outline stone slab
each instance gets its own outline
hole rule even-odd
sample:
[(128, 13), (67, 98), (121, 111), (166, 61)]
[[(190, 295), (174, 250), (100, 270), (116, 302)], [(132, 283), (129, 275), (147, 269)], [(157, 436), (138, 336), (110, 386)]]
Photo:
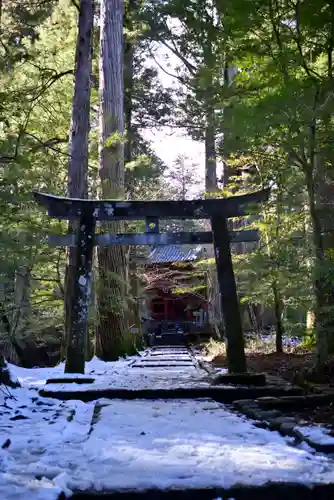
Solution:
[(62, 378), (58, 377), (60, 378), (51, 378), (46, 380), (46, 384), (59, 384), (70, 383), (83, 384), (87, 384), (94, 383), (96, 379), (92, 378), (77, 378), (73, 377), (69, 378), (64, 377)]
[(135, 363), (130, 367), (133, 368), (153, 368), (174, 367), (190, 367), (195, 366), (193, 362), (160, 362), (160, 361), (156, 363), (148, 362), (141, 362)]
[(212, 376), (212, 383), (216, 385), (217, 384), (226, 384), (254, 386), (265, 386), (266, 382), (266, 378), (265, 374), (252, 374), (248, 373), (234, 374), (219, 373)]
[[(295, 484), (290, 484), (273, 483), (261, 486), (239, 486), (228, 489), (210, 487), (199, 489), (172, 489), (160, 490), (156, 489), (129, 491), (101, 492), (74, 492), (71, 498), (74, 500), (130, 500), (134, 499), (147, 500), (216, 500), (220, 499), (249, 500), (297, 500), (332, 500), (334, 497), (334, 484), (320, 485), (309, 487), (305, 485)], [(60, 496), (58, 500), (65, 500), (65, 496)]]
[(190, 388), (160, 389), (148, 389), (134, 390), (128, 389), (107, 389), (78, 391), (49, 391), (46, 389), (39, 390), (39, 394), (43, 397), (53, 398), (63, 400), (80, 400), (85, 402), (92, 401), (100, 398), (115, 399), (171, 399), (169, 398), (181, 399), (210, 398), (216, 401), (229, 404), (236, 400), (245, 399), (255, 399), (258, 397), (269, 395), (282, 396), (288, 392), (280, 388), (260, 387), (198, 387), (194, 386)]
[(287, 396), (279, 398), (275, 397), (262, 397), (257, 399), (239, 400), (233, 403), (234, 408), (243, 413), (248, 417), (256, 420), (256, 425), (261, 427), (279, 431), (284, 436), (291, 436), (299, 443), (304, 442), (318, 452), (330, 454), (334, 454), (334, 437), (325, 442), (322, 435), (317, 439), (317, 435), (313, 430), (310, 436), (307, 429), (303, 433), (303, 426), (299, 426), (297, 418), (282, 414), (277, 408), (284, 410), (291, 409), (300, 409), (328, 403), (329, 395), (309, 395), (307, 396)]

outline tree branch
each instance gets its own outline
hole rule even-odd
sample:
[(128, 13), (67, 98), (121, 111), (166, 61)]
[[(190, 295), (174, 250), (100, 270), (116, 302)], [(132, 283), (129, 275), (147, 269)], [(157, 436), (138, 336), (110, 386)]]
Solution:
[(37, 145), (30, 149), (30, 152), (34, 152), (41, 148), (47, 148), (51, 149), (54, 145), (68, 143), (68, 137), (62, 138), (57, 137), (43, 141), (37, 137), (32, 134), (28, 133), (25, 134), (29, 136), (39, 143), (39, 145)]
[(192, 75), (196, 75), (196, 67), (185, 58), (180, 52), (178, 48), (175, 43), (173, 36), (169, 27), (168, 27), (166, 22), (164, 20), (164, 27), (166, 31), (170, 36), (171, 44), (172, 42), (173, 46), (170, 46), (166, 40), (160, 38), (160, 42), (176, 56), (178, 57)]
[(297, 0), (295, 6), (295, 12), (296, 28), (297, 36), (295, 39), (300, 57), (301, 59), (302, 66), (306, 73), (313, 81), (317, 81), (321, 79), (321, 75), (310, 68), (308, 66), (304, 55), (302, 46), (301, 41), (302, 37), (301, 33), (300, 18), (300, 9), (299, 11), (300, 4), (300, 0)]
[(56, 74), (48, 79), (42, 86), (37, 94), (33, 97), (30, 100), (31, 103), (37, 100), (42, 96), (45, 91), (49, 89), (52, 85), (64, 76), (73, 75), (73, 70), (67, 70)]
[(75, 0), (71, 0), (71, 3), (78, 11), (80, 14), (80, 5), (78, 3), (77, 4)]
[(169, 76), (178, 80), (182, 85), (186, 86), (189, 90), (193, 90), (193, 88), (187, 83), (185, 79), (178, 75), (173, 74), (168, 72), (157, 60), (153, 53), (152, 49), (149, 49), (150, 53), (150, 55), (154, 61), (160, 69), (162, 71), (168, 76)]

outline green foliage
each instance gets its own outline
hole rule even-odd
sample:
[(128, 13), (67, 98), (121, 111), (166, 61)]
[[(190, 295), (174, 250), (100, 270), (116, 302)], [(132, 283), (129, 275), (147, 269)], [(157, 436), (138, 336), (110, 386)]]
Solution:
[[(132, 199), (182, 199), (199, 192), (193, 165), (181, 156), (166, 176), (166, 165), (154, 154), (149, 142), (143, 139), (143, 133), (148, 127), (167, 125), (184, 128), (193, 139), (202, 141), (209, 131), (216, 141), (218, 160), (226, 160), (231, 182), (216, 194), (223, 197), (273, 184), (272, 192), (268, 203), (246, 220), (236, 219), (232, 222), (236, 229), (258, 228), (262, 232), (259, 247), (247, 243), (233, 258), (241, 302), (259, 303), (272, 308), (275, 300), (273, 290), (277, 289), (287, 329), (303, 329), (306, 312), (313, 309), (319, 313), (321, 328), (329, 334), (334, 324), (332, 303), (334, 276), (332, 207), (334, 111), (333, 86), (333, 39), (334, 11), (330, 2), (267, 0), (181, 1), (139, 2), (127, 0), (124, 23), (125, 101), (126, 135), (109, 139), (113, 143), (124, 139), (126, 195)], [(39, 190), (61, 195), (67, 193), (68, 137), (72, 96), (72, 84), (78, 13), (72, 2), (10, 0), (2, 5), (0, 57), (0, 250), (1, 303), (11, 320), (13, 336), (19, 331), (43, 337), (44, 327), (60, 327), (63, 319), (63, 284), (66, 260), (66, 251), (49, 248), (44, 242), (47, 232), (65, 233), (66, 223), (51, 220), (33, 204), (31, 191)], [(89, 146), (89, 195), (95, 197), (99, 194), (98, 135), (97, 125), (98, 93), (98, 28), (94, 34), (92, 107)], [(175, 72), (174, 89), (167, 88), (159, 81), (155, 50), (158, 43), (178, 60), (174, 70), (166, 57), (165, 73)], [(200, 229), (201, 223), (170, 221), (164, 225), (167, 230)], [(212, 258), (196, 266), (196, 272), (213, 264)], [(127, 230), (142, 230), (142, 224), (130, 222)], [(28, 275), (23, 295), (19, 278)], [(188, 286), (181, 285), (180, 292), (184, 294)]]
[[(1, 213), (0, 224), (1, 286), (5, 311), (11, 322), (10, 335), (33, 335), (38, 338), (42, 330), (46, 330), (48, 326), (59, 327), (62, 319), (61, 297), (62, 293), (62, 275), (65, 253), (48, 248), (43, 240), (46, 232), (58, 230), (62, 224), (52, 221), (44, 214), (40, 212), (32, 201), (32, 191), (36, 189), (62, 194), (62, 187), (66, 174), (66, 150), (69, 109), (71, 101), (71, 87), (63, 85), (72, 71), (72, 65), (75, 18), (72, 11), (68, 12), (62, 25), (62, 40), (55, 37), (59, 19), (63, 12), (61, 8), (53, 8), (56, 2), (37, 2), (32, 6), (16, 2), (8, 2), (3, 18), (2, 48), (5, 52), (6, 67), (1, 76), (1, 85), (3, 93), (0, 121), (0, 197)], [(27, 273), (28, 298), (20, 289), (20, 273)], [(24, 323), (22, 332), (19, 319), (29, 315), (29, 321)], [(13, 39), (20, 42), (12, 44)], [(72, 61), (67, 65), (66, 59)]]
[[(64, 281), (66, 258), (66, 249), (56, 249), (48, 247), (45, 238), (48, 233), (63, 234), (67, 231), (66, 223), (53, 220), (37, 207), (32, 198), (32, 191), (37, 190), (65, 196), (67, 188), (68, 142), (73, 86), (73, 75), (78, 13), (72, 2), (65, 0), (58, 2), (51, 1), (29, 2), (11, 0), (3, 5), (0, 54), (1, 58), (0, 152), (0, 301), (10, 322), (10, 336), (11, 340), (50, 342), (49, 330), (62, 330), (64, 321)], [(153, 188), (158, 190), (158, 179), (166, 166), (154, 155), (149, 143), (141, 138), (142, 130), (153, 120), (158, 120), (168, 112), (171, 100), (167, 92), (159, 84), (155, 70), (144, 66), (145, 59), (140, 54), (143, 48), (138, 47), (135, 57), (133, 99), (133, 123), (132, 138), (133, 160), (126, 165), (126, 181), (128, 196), (144, 199), (151, 196)], [(94, 87), (92, 91), (92, 129), (89, 142), (89, 195), (96, 198), (99, 190), (98, 169), (98, 140), (97, 119), (98, 89)], [(97, 71), (98, 52), (94, 52), (93, 69)], [(28, 277), (23, 286), (19, 278), (24, 271)], [(94, 73), (93, 82), (98, 81)]]

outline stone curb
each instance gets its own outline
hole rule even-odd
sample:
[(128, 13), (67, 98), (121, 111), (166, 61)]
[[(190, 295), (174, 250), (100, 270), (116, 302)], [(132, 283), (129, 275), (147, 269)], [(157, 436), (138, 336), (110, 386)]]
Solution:
[(202, 369), (204, 370), (211, 376), (215, 375), (216, 373), (215, 369), (212, 367), (211, 363), (203, 361), (204, 360), (197, 359), (198, 366)]
[(84, 378), (77, 378), (73, 377), (69, 378), (62, 377), (64, 378), (58, 377), (60, 378), (50, 378), (46, 380), (46, 385), (49, 384), (64, 384), (68, 383), (85, 384), (90, 384), (95, 382), (95, 378), (88, 377)]
[(252, 387), (251, 378), (254, 377), (255, 382), (254, 386), (260, 387), (281, 388), (283, 393), (293, 396), (298, 395), (303, 395), (304, 391), (301, 387), (294, 385), (279, 377), (270, 375), (263, 373), (252, 374), (252, 373), (247, 374), (241, 382), (240, 378), (245, 374), (235, 374), (221, 373), (216, 371), (211, 362), (205, 361), (201, 359), (197, 359), (199, 367), (206, 371), (210, 377), (213, 385), (226, 384), (247, 386)]
[[(179, 489), (177, 488), (121, 491), (99, 492), (83, 492), (75, 491), (71, 498), (74, 500), (130, 500), (134, 499), (143, 500), (212, 500), (216, 499), (235, 500), (294, 500), (297, 498), (300, 500), (331, 500), (334, 496), (334, 484), (320, 484), (312, 485), (292, 483), (269, 483), (264, 485), (259, 486), (237, 485), (231, 488), (210, 487), (204, 488)], [(63, 494), (58, 497), (58, 500), (66, 500)]]
[[(320, 443), (303, 434), (297, 427), (302, 427), (297, 418), (284, 415), (278, 408), (284, 409), (288, 408), (293, 410), (297, 407), (302, 408), (315, 406), (321, 402), (328, 403), (328, 395), (323, 395), (327, 397), (314, 399), (312, 396), (284, 396), (280, 398), (276, 397), (263, 397), (255, 399), (247, 399), (237, 400), (233, 402), (233, 407), (238, 411), (244, 414), (255, 421), (254, 425), (259, 427), (268, 429), (273, 431), (277, 431), (283, 436), (293, 437), (296, 444), (303, 442), (307, 443), (311, 447), (318, 452), (329, 454), (334, 454), (334, 444), (327, 443)], [(304, 400), (306, 402), (304, 406), (301, 405)], [(330, 402), (334, 401), (333, 395)]]
[(212, 378), (212, 384), (215, 385), (223, 384), (228, 385), (253, 386), (260, 387), (266, 386), (266, 378), (265, 374), (261, 373), (257, 374), (247, 373), (216, 373)]
[(209, 386), (204, 387), (194, 385), (193, 387), (166, 389), (125, 389), (119, 388), (93, 389), (88, 389), (80, 390), (78, 384), (78, 389), (71, 391), (64, 388), (59, 388), (59, 390), (48, 390), (48, 386), (38, 392), (41, 397), (52, 398), (63, 400), (72, 400), (76, 399), (85, 402), (93, 401), (101, 398), (114, 399), (126, 399), (130, 400), (137, 399), (195, 399), (199, 398), (212, 399), (218, 402), (223, 403), (230, 404), (237, 400), (253, 398), (255, 399), (270, 395), (279, 397), (284, 395), (293, 393), (293, 388), (288, 390), (270, 386), (258, 387)]

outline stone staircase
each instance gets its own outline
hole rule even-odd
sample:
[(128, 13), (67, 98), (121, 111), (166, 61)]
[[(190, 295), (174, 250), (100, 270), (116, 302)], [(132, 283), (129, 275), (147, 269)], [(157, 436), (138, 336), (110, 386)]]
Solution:
[[(272, 483), (255, 486), (242, 485), (229, 488), (200, 488), (144, 489), (111, 491), (107, 492), (75, 492), (72, 497), (75, 500), (92, 500), (98, 498), (102, 500), (128, 500), (132, 499), (155, 500), (216, 500), (220, 499), (251, 500), (295, 500), (296, 496), (300, 500), (329, 500), (334, 498), (334, 462), (333, 465), (333, 483), (317, 485), (311, 488), (304, 484)], [(248, 400), (269, 395), (273, 396), (300, 394), (300, 389), (291, 387), (288, 389), (283, 387), (243, 387), (202, 385), (196, 384), (192, 387), (172, 387), (168, 389), (163, 389), (155, 386), (145, 389), (112, 388), (102, 393), (87, 389), (78, 396), (78, 392), (61, 392), (57, 394), (48, 394), (46, 390), (40, 392), (42, 396), (55, 397), (62, 399), (80, 399), (84, 401), (91, 401), (101, 398), (106, 398), (111, 401), (101, 405), (112, 404), (112, 400), (171, 400), (175, 399), (196, 400), (204, 399), (218, 402), (231, 403), (236, 400)], [(182, 335), (174, 333), (162, 336), (157, 344), (148, 349), (143, 356), (135, 358), (134, 362), (129, 365), (130, 373), (139, 373), (151, 370), (164, 373), (167, 378), (171, 372), (178, 376), (178, 370), (182, 371), (202, 369), (192, 351), (181, 343)], [(58, 500), (66, 500), (61, 496)]]

